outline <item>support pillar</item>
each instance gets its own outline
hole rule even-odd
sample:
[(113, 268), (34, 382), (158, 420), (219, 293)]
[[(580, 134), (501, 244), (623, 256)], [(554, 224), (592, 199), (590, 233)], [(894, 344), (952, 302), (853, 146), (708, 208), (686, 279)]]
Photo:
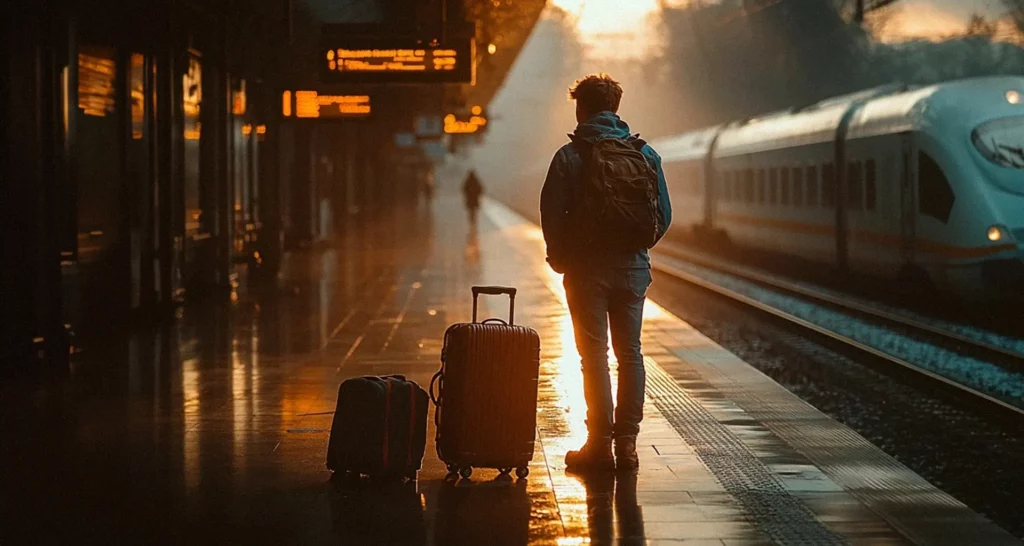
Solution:
[(312, 165), (314, 154), (311, 148), (312, 140), (312, 130), (310, 126), (302, 124), (294, 124), (294, 161), (289, 192), (289, 203), (290, 231), (288, 239), (291, 246), (308, 246), (312, 241), (314, 223), (312, 185)]

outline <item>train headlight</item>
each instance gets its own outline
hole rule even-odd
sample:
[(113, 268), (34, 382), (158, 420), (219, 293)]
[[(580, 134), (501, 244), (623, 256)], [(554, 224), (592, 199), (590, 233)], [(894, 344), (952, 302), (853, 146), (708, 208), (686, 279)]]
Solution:
[(987, 235), (988, 240), (992, 242), (997, 242), (1005, 240), (1009, 240), (1010, 236), (1008, 230), (1004, 227), (996, 225), (988, 228)]
[(1012, 90), (1007, 91), (1005, 96), (1007, 101), (1011, 104), (1015, 105), (1021, 103), (1021, 95), (1019, 91)]

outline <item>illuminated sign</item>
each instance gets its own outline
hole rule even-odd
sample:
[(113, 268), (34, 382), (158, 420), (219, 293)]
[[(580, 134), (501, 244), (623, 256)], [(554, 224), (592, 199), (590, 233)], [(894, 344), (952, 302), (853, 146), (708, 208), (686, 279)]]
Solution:
[[(480, 115), (473, 115), (467, 120), (460, 120), (453, 114), (448, 114), (444, 119), (444, 132), (448, 134), (469, 134), (478, 132), (481, 128), (487, 124), (487, 119)], [(479, 110), (475, 107), (473, 111), (478, 114)]]
[(442, 44), (434, 45), (406, 38), (354, 37), (329, 38), (321, 50), (322, 81), (330, 83), (474, 83), (475, 73), (475, 41), (471, 38), (458, 39)]
[(244, 115), (247, 110), (247, 102), (246, 83), (244, 79), (237, 83), (239, 88), (232, 90), (232, 115)]
[(115, 113), (115, 93), (116, 69), (115, 52), (109, 49), (96, 47), (83, 47), (78, 56), (78, 107), (85, 115), (101, 117)]
[(282, 115), (288, 117), (293, 115), (298, 118), (311, 119), (357, 119), (369, 117), (372, 113), (371, 98), (367, 95), (342, 95), (320, 94), (316, 91), (308, 90), (298, 90), (293, 92), (285, 90), (282, 95)]

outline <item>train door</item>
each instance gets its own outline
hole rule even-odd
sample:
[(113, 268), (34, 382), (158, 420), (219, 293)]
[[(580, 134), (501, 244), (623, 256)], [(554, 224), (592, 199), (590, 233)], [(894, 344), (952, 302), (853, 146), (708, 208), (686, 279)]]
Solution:
[(912, 264), (915, 259), (915, 252), (917, 199), (916, 195), (917, 187), (917, 171), (916, 166), (917, 146), (911, 133), (903, 133), (901, 137), (900, 204), (900, 254), (901, 262), (905, 265)]
[(725, 127), (718, 127), (715, 131), (708, 146), (708, 150), (702, 163), (704, 196), (704, 227), (710, 230), (717, 226), (717, 215), (719, 187), (724, 174), (716, 169), (714, 156), (719, 138)]

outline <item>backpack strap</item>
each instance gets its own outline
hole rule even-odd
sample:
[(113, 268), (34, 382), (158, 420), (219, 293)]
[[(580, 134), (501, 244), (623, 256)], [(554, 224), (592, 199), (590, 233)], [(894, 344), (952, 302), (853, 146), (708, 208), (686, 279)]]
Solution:
[(593, 150), (593, 145), (586, 141), (585, 139), (579, 138), (572, 134), (568, 134), (572, 145), (575, 148), (580, 159), (580, 176), (582, 177), (587, 176), (587, 169)]
[(648, 144), (645, 140), (641, 138), (639, 133), (630, 136), (626, 139), (628, 143), (632, 145), (637, 151), (641, 151)]
[(579, 154), (585, 159), (590, 153), (592, 149), (592, 145), (584, 139), (577, 137), (573, 134), (567, 134), (572, 144), (576, 149)]

